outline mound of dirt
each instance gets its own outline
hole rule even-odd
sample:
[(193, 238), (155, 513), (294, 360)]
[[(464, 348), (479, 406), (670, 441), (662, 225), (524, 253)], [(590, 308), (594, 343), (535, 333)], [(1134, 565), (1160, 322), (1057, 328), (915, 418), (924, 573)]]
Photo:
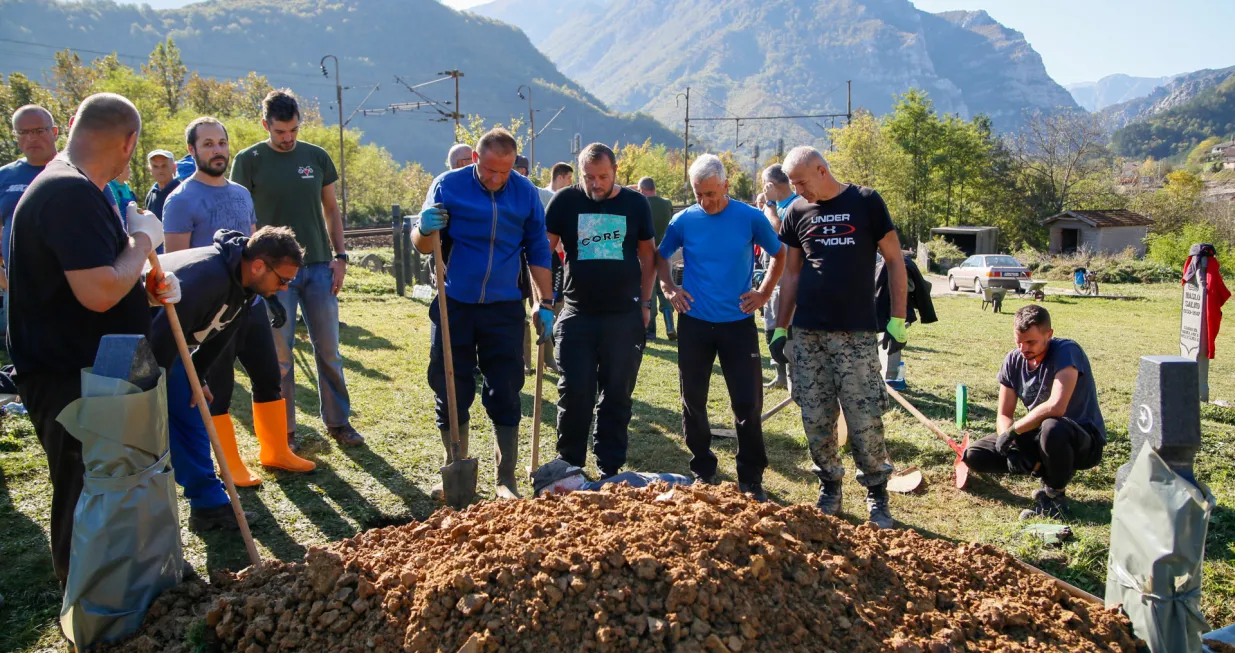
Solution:
[(373, 530), (328, 547), (311, 549), (304, 563), (271, 562), (235, 575), (219, 575), (211, 585), (188, 583), (166, 593), (154, 604), (140, 634), (120, 647), (127, 651), (185, 650), (200, 642), (249, 653), (295, 650), (455, 652), (474, 634), (477, 651), (785, 651), (902, 652), (1061, 650), (1135, 651), (1137, 646), (1126, 617), (1072, 597), (1050, 579), (1020, 569), (1008, 555), (984, 545), (958, 545), (903, 530), (882, 531), (824, 516), (814, 506), (756, 504), (729, 487), (630, 488), (623, 486), (547, 499), (482, 503), (460, 513), (443, 508), (423, 523)]

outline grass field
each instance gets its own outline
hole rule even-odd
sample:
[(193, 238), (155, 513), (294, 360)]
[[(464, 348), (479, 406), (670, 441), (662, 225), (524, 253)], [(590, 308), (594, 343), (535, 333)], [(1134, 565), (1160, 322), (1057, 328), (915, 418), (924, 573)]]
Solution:
[[(263, 486), (239, 491), (245, 508), (262, 518), (252, 529), (264, 556), (298, 561), (311, 545), (341, 540), (369, 528), (424, 518), (435, 508), (426, 494), (438, 477), (441, 445), (433, 421), (433, 398), (425, 380), (428, 346), (427, 303), (394, 296), (392, 278), (353, 269), (342, 297), (342, 347), (353, 404), (354, 424), (367, 438), (366, 448), (342, 450), (326, 437), (318, 415), (314, 367), (306, 335), (302, 331), (297, 356), (299, 432), (305, 455), (318, 462), (318, 471), (304, 476), (263, 470)], [(884, 413), (893, 463), (923, 468), (928, 482), (926, 493), (892, 497), (892, 512), (901, 524), (933, 537), (991, 543), (1099, 595), (1103, 593), (1115, 470), (1129, 458), (1128, 413), (1139, 356), (1176, 353), (1180, 296), (1176, 285), (1148, 286), (1103, 288), (1134, 300), (1048, 297), (1057, 334), (1080, 341), (1092, 362), (1111, 441), (1102, 466), (1079, 474), (1072, 488), (1075, 538), (1061, 548), (1045, 548), (1023, 532), (1017, 518), (1035, 484), (1031, 479), (974, 479), (965, 493), (951, 487), (952, 453), (897, 406)], [(46, 533), (50, 496), (42, 450), (25, 418), (5, 418), (0, 443), (0, 585), (0, 651), (66, 650), (57, 633), (59, 598)], [(911, 327), (905, 358), (912, 402), (953, 434), (953, 392), (959, 382), (970, 387), (971, 427), (976, 436), (994, 429), (995, 374), (1012, 341), (1011, 314), (1023, 301), (1010, 296), (1002, 315), (982, 311), (973, 297), (943, 297), (936, 300), (941, 322)], [(1235, 409), (1206, 406), (1202, 409), (1204, 445), (1198, 457), (1198, 474), (1220, 500), (1209, 528), (1203, 610), (1215, 628), (1235, 620), (1235, 489)], [(688, 473), (689, 455), (681, 439), (676, 346), (661, 339), (648, 346), (636, 391), (629, 469)], [(814, 502), (817, 491), (797, 410), (791, 406), (764, 424), (770, 464), (764, 482), (775, 502)], [(183, 530), (186, 555), (199, 571), (244, 567), (248, 562), (238, 536), (215, 534), (202, 538)], [(1228, 326), (1218, 343), (1219, 357), (1211, 367), (1212, 397), (1235, 400), (1235, 327)], [(492, 497), (492, 431), (476, 401), (472, 453), (480, 459), (483, 493)], [(256, 462), (257, 446), (251, 435), (247, 387), (238, 388), (233, 404), (243, 456)], [(551, 455), (555, 420), (556, 376), (546, 376), (542, 461)], [(731, 427), (724, 385), (716, 369), (710, 403), (713, 425)], [(848, 478), (845, 507), (851, 520), (865, 515), (861, 490)], [(734, 481), (733, 441), (716, 441), (723, 478)], [(521, 465), (530, 457), (531, 422), (524, 419)], [(531, 416), (533, 383), (530, 377), (524, 389), (524, 416)], [(764, 405), (772, 406), (786, 396), (782, 390), (768, 392)]]

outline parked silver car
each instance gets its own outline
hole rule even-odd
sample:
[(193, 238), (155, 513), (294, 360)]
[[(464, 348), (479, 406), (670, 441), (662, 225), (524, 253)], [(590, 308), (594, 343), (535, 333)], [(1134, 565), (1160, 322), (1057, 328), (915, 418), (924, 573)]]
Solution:
[(955, 291), (962, 287), (970, 289), (976, 293), (981, 293), (987, 287), (1005, 288), (1020, 292), (1020, 280), (1031, 278), (1031, 272), (1011, 255), (973, 255), (957, 266), (949, 269), (947, 276), (950, 290)]

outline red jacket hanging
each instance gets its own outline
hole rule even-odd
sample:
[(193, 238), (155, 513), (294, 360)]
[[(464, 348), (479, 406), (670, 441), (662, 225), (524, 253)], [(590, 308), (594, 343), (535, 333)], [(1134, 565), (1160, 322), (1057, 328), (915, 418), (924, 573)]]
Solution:
[[(1221, 274), (1219, 261), (1213, 254), (1213, 250), (1210, 246), (1204, 253), (1208, 256), (1205, 282), (1207, 293), (1202, 317), (1205, 321), (1207, 338), (1206, 349), (1209, 359), (1213, 359), (1215, 355), (1215, 344), (1222, 318), (1222, 306), (1231, 297), (1231, 293), (1227, 288)], [(1193, 263), (1194, 257), (1200, 253), (1195, 246), (1185, 262), (1183, 284), (1187, 282), (1196, 272)]]

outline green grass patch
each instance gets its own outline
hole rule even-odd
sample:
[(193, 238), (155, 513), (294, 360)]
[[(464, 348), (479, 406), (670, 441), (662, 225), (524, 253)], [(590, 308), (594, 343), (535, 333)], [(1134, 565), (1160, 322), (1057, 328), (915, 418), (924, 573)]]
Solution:
[[(319, 463), (316, 473), (299, 475), (255, 468), (265, 481), (260, 488), (239, 490), (245, 508), (261, 517), (252, 529), (263, 556), (299, 561), (309, 546), (347, 538), (365, 529), (425, 518), (434, 508), (427, 491), (440, 477), (441, 445), (433, 419), (433, 397), (426, 380), (429, 334), (428, 303), (394, 296), (392, 278), (352, 268), (343, 296), (341, 337), (356, 426), (367, 438), (367, 447), (342, 451), (326, 434), (319, 417), (315, 369), (306, 332), (298, 331), (296, 404), (303, 454)], [(1050, 295), (1047, 300), (1058, 334), (1081, 342), (1092, 362), (1111, 441), (1100, 467), (1080, 473), (1072, 487), (1074, 540), (1056, 548), (1043, 546), (1016, 520), (1036, 482), (1027, 478), (974, 478), (965, 493), (951, 486), (953, 454), (891, 401), (885, 418), (890, 450), (897, 467), (919, 466), (927, 479), (925, 493), (892, 497), (893, 515), (903, 524), (932, 537), (992, 543), (1099, 596), (1103, 593), (1115, 470), (1129, 458), (1127, 428), (1131, 395), (1140, 355), (1176, 353), (1180, 292), (1173, 283), (1103, 287), (1104, 292), (1136, 298), (1132, 301)], [(67, 650), (56, 631), (59, 597), (46, 536), (50, 494), (42, 451), (26, 418), (5, 418), (0, 434), (0, 578), (0, 651)], [(938, 297), (939, 324), (912, 326), (905, 358), (910, 389), (905, 396), (949, 432), (956, 433), (953, 415), (955, 385), (970, 387), (970, 426), (974, 438), (993, 431), (997, 369), (1012, 344), (1012, 312), (1026, 300), (1009, 294), (1003, 315), (982, 311), (975, 297)], [(1198, 457), (1198, 474), (1220, 500), (1209, 530), (1203, 601), (1204, 615), (1216, 626), (1235, 621), (1235, 515), (1228, 507), (1235, 498), (1235, 410), (1208, 405), (1201, 410), (1204, 445)], [(683, 444), (675, 344), (660, 340), (648, 344), (635, 394), (628, 463), (631, 469), (688, 473), (689, 454)], [(764, 423), (769, 459), (765, 485), (774, 500), (784, 503), (813, 502), (818, 494), (797, 409), (791, 406)], [(214, 533), (202, 538), (183, 530), (187, 557), (200, 573), (247, 565), (238, 536)], [(1228, 328), (1219, 340), (1210, 375), (1213, 397), (1235, 400), (1235, 339)], [(481, 462), (481, 493), (492, 498), (494, 470), (492, 429), (478, 400), (473, 404), (473, 453)], [(241, 372), (233, 406), (242, 456), (256, 464), (247, 381)], [(555, 434), (556, 376), (546, 375), (541, 461), (550, 457)], [(717, 367), (712, 383), (709, 406), (714, 426), (732, 427), (727, 395)], [(864, 515), (863, 493), (852, 479), (852, 460), (846, 459), (845, 509), (852, 520)], [(524, 387), (521, 466), (530, 458), (533, 378)], [(723, 479), (734, 480), (734, 441), (715, 442)], [(786, 396), (785, 390), (768, 391), (764, 405), (772, 406)]]

